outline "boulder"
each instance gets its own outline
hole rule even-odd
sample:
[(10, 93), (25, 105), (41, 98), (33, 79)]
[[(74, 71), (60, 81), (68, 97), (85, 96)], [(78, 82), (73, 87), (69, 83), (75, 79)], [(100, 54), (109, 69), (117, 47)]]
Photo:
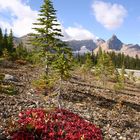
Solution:
[(4, 81), (8, 81), (19, 82), (19, 80), (13, 76), (9, 74), (5, 74)]

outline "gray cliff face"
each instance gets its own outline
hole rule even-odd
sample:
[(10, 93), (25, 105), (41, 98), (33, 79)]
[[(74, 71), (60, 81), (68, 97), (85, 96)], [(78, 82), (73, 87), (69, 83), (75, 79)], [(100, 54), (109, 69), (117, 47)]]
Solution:
[(114, 35), (105, 43), (107, 43), (107, 47), (110, 49), (116, 50), (120, 50), (122, 47), (123, 43), (118, 39), (116, 35)]
[(99, 46), (103, 44), (104, 42), (105, 44), (105, 40), (104, 40), (100, 38), (95, 41), (95, 42), (97, 46)]
[(66, 42), (70, 48), (72, 48), (73, 51), (79, 51), (80, 50), (82, 46), (87, 46), (85, 47), (89, 50), (94, 50), (97, 46), (97, 44), (92, 40), (71, 40), (73, 41), (68, 41)]

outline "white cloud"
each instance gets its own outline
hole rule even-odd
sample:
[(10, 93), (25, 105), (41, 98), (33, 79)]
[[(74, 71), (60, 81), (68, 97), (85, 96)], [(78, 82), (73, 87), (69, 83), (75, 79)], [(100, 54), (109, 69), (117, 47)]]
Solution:
[(77, 27), (69, 27), (65, 29), (63, 27), (62, 29), (64, 37), (64, 40), (77, 40), (92, 39), (96, 39), (97, 37), (89, 31), (86, 29), (85, 29), (81, 26)]
[(15, 34), (15, 35), (20, 36), (24, 35), (31, 32), (32, 31), (31, 27), (32, 29), (32, 23), (35, 22), (35, 21), (37, 17), (38, 12), (34, 10), (33, 11), (29, 5), (26, 4), (28, 3), (23, 3), (23, 1), (19, 0), (0, 0), (0, 13), (2, 13), (6, 11), (10, 14), (9, 17), (10, 15), (10, 20), (8, 19), (7, 21), (6, 17), (4, 20), (4, 17), (0, 17), (0, 25), (3, 29), (5, 28), (9, 29), (11, 28)]
[[(33, 23), (36, 21), (38, 13), (38, 11), (32, 10), (30, 6), (28, 5), (29, 1), (30, 0), (0, 0), (0, 15), (1, 13), (0, 20), (0, 27), (4, 28), (3, 29), (7, 28), (8, 30), (11, 29), (12, 29), (15, 35), (20, 37), (21, 36), (25, 35), (28, 33), (32, 32), (32, 27), (33, 27), (32, 23)], [(65, 28), (61, 25), (62, 32), (64, 36), (63, 40), (76, 40), (91, 39), (95, 39), (96, 37), (91, 32), (84, 28), (80, 25), (76, 25), (75, 27), (71, 27)], [(5, 11), (9, 14), (8, 15), (9, 19), (8, 19), (3, 16), (2, 16)], [(60, 23), (59, 20), (58, 23)]]
[(92, 5), (93, 12), (95, 16), (97, 21), (102, 24), (105, 28), (109, 29), (113, 30), (111, 29), (115, 29), (119, 27), (120, 27), (123, 22), (125, 17), (126, 17), (127, 13), (127, 11), (122, 5), (118, 4), (114, 4), (108, 3), (101, 1), (94, 1), (94, 3)]

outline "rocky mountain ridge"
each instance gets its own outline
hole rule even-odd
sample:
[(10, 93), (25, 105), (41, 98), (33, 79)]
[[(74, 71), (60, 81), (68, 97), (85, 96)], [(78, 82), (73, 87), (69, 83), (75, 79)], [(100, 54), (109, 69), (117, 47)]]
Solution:
[[(123, 43), (120, 39), (118, 39), (116, 35), (112, 35), (112, 37), (106, 41), (100, 38), (96, 40), (88, 39), (90, 40), (74, 40), (66, 41), (66, 42), (70, 48), (75, 52), (73, 53), (78, 53), (83, 54), (85, 53), (94, 51), (94, 53), (97, 53), (99, 49), (99, 47), (101, 47), (103, 51), (109, 52), (114, 51), (117, 53), (124, 53), (126, 55), (130, 55), (128, 56), (135, 57), (137, 54), (140, 58), (140, 45), (136, 44), (127, 44)], [(30, 50), (33, 48), (27, 43), (29, 38), (29, 34), (28, 34), (24, 36), (19, 38), (15, 37), (14, 38), (14, 43), (15, 43), (17, 47), (17, 45), (19, 42), (23, 42), (24, 46), (28, 49)]]
[(140, 45), (136, 44), (126, 44), (119, 40), (116, 35), (113, 35), (112, 37), (105, 42), (101, 43), (103, 44), (98, 45), (98, 47), (93, 51), (96, 53), (98, 52), (99, 48), (100, 47), (101, 47), (103, 51), (109, 52), (114, 51), (117, 53), (124, 53), (126, 55), (130, 55), (128, 56), (135, 57), (137, 54), (140, 58)]

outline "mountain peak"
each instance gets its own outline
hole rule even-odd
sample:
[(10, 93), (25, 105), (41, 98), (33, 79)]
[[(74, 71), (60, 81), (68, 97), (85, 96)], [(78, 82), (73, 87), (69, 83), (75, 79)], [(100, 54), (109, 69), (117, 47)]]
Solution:
[(123, 43), (118, 39), (116, 35), (113, 34), (111, 38), (107, 41), (107, 45), (109, 49), (118, 50), (120, 50), (122, 47)]
[(112, 39), (118, 39), (116, 35), (114, 33), (111, 38)]

